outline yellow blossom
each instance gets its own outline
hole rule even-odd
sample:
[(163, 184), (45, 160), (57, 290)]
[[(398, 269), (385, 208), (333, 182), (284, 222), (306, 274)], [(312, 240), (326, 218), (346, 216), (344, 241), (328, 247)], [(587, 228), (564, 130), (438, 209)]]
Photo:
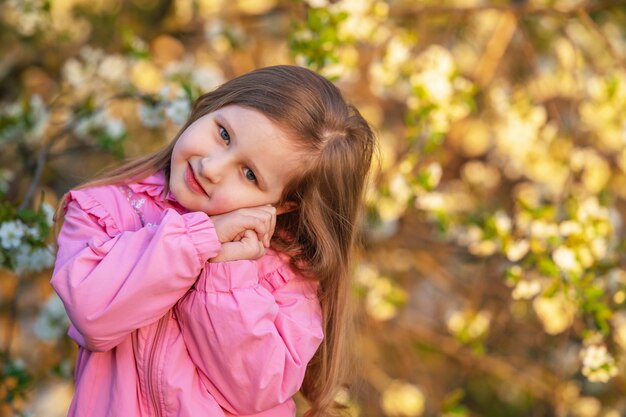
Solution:
[(553, 335), (558, 334), (570, 327), (573, 322), (577, 309), (575, 304), (569, 300), (562, 294), (558, 294), (552, 297), (539, 297), (534, 299), (533, 303), (533, 307), (543, 325), (546, 332)]
[(392, 221), (396, 220), (403, 215), (406, 210), (406, 203), (398, 201), (394, 198), (384, 197), (379, 197), (376, 203), (376, 208), (381, 220), (386, 221)]
[[(614, 329), (613, 334), (614, 339), (617, 344), (626, 352), (626, 313), (622, 312), (617, 314), (613, 317), (611, 321)], [(621, 291), (622, 296), (626, 295)]]
[(590, 246), (591, 252), (596, 259), (600, 260), (606, 257), (608, 253), (608, 244), (606, 239), (598, 237), (598, 238), (593, 239)]
[(595, 261), (591, 251), (588, 247), (584, 246), (579, 246), (576, 250), (576, 257), (579, 261), (580, 265), (584, 268), (589, 268), (593, 265)]
[(416, 207), (424, 210), (431, 211), (435, 211), (442, 210), (446, 208), (446, 199), (444, 194), (440, 192), (432, 192), (419, 196), (416, 201)]
[(446, 323), (450, 333), (458, 337), (465, 342), (479, 339), (488, 333), (491, 321), (491, 313), (485, 310), (475, 312), (471, 310), (465, 310), (461, 311), (454, 311), (448, 318)]
[(512, 295), (513, 299), (517, 300), (524, 299), (531, 299), (540, 292), (542, 288), (541, 284), (538, 280), (534, 280), (526, 281), (523, 280), (518, 282), (513, 291)]
[(151, 61), (141, 60), (136, 63), (131, 70), (131, 79), (134, 85), (140, 90), (147, 93), (156, 93), (160, 90), (164, 83), (164, 80), (160, 71)]
[(492, 255), (496, 252), (498, 247), (496, 243), (492, 240), (483, 240), (483, 241), (472, 243), (468, 248), (470, 253), (477, 256), (487, 257)]
[(439, 183), (441, 179), (442, 173), (442, 168), (440, 164), (436, 162), (432, 162), (427, 166), (425, 170), (428, 176), (428, 185), (432, 188), (436, 187)]
[(382, 394), (381, 403), (384, 412), (387, 416), (394, 417), (416, 417), (423, 414), (425, 407), (425, 397), (421, 390), (416, 386), (405, 381), (395, 380), (389, 386)]
[(480, 161), (470, 161), (465, 163), (461, 169), (461, 177), (471, 185), (487, 189), (491, 189), (496, 187), (500, 181), (500, 174), (498, 170), (492, 166), (487, 165)]
[(585, 396), (586, 397), (581, 397), (576, 400), (571, 407), (574, 417), (597, 417), (601, 410), (602, 406), (599, 400), (593, 397)]
[(611, 168), (607, 162), (595, 152), (588, 154), (586, 159), (584, 173), (583, 171), (582, 180), (586, 188), (592, 193), (598, 193), (606, 186), (611, 174)]
[(516, 262), (522, 259), (528, 252), (530, 248), (530, 244), (528, 240), (522, 239), (517, 241), (513, 242), (507, 246), (506, 251), (506, 255), (508, 260), (512, 262)]

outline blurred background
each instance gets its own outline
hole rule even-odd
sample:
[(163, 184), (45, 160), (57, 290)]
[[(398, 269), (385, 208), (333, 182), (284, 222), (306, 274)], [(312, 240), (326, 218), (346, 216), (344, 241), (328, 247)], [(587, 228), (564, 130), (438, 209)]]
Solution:
[[(65, 416), (71, 395), (75, 346), (65, 335), (68, 319), (48, 283), (53, 262), (52, 213), (63, 193), (113, 162), (163, 147), (184, 122), (194, 98), (230, 78), (260, 66), (294, 64), (310, 67), (333, 80), (376, 128), (380, 144), (376, 173), (369, 186), (363, 248), (354, 272), (354, 297), (358, 307), (358, 336), (351, 345), (361, 367), (351, 386), (337, 395), (354, 416), (499, 416), (626, 417), (626, 230), (626, 1), (578, 0), (444, 1), (376, 0), (4, 0), (0, 5), (0, 416)], [(300, 414), (307, 406), (298, 398)]]

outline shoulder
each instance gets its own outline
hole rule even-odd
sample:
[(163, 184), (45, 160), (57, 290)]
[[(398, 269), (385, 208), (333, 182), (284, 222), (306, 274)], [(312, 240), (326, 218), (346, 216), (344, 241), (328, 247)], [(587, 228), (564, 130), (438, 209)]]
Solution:
[(66, 212), (70, 204), (96, 218), (99, 224), (103, 226), (109, 236), (114, 236), (125, 230), (138, 230), (142, 225), (131, 202), (133, 194), (139, 194), (151, 199), (158, 198), (163, 192), (165, 181), (165, 176), (161, 171), (142, 179), (128, 184), (114, 184), (81, 188), (70, 191), (67, 195), (65, 203)]
[(133, 230), (137, 228), (135, 216), (122, 187), (115, 185), (106, 185), (102, 186), (92, 187), (71, 190), (66, 197), (65, 206), (66, 212), (72, 205), (74, 209), (80, 210), (94, 217), (110, 236), (114, 236), (125, 230)]

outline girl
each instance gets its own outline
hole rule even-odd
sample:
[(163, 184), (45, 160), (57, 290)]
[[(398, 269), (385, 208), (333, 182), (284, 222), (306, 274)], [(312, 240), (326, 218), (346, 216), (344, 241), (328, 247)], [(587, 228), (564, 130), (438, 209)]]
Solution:
[(344, 376), (351, 251), (355, 238), (357, 215), (374, 145), (374, 134), (356, 109), (345, 102), (338, 89), (321, 76), (301, 67), (275, 66), (247, 73), (198, 98), (188, 120), (172, 143), (160, 151), (131, 162), (68, 193), (63, 208), (64, 222), (58, 237), (58, 254), (51, 283), (64, 303), (72, 324), (68, 334), (80, 345), (76, 367), (76, 389), (69, 416), (295, 416), (295, 405), (291, 398), (299, 389), (310, 402), (310, 416), (330, 415), (333, 410), (335, 389)]

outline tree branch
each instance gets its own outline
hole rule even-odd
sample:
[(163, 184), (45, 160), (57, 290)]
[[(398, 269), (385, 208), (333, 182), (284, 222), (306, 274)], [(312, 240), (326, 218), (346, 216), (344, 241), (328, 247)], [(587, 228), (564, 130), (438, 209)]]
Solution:
[(509, 45), (517, 28), (517, 18), (513, 12), (506, 11), (500, 17), (491, 37), (485, 48), (484, 52), (477, 65), (474, 74), (474, 78), (479, 85), (484, 87), (490, 83), (493, 78), (497, 68)]
[(587, 29), (601, 39), (601, 40), (606, 46), (609, 53), (618, 64), (623, 67), (625, 64), (624, 60), (618, 51), (617, 51), (604, 32), (601, 31), (593, 20), (589, 15), (588, 12), (580, 8), (577, 12), (578, 16)]
[(508, 362), (496, 356), (492, 352), (488, 355), (479, 355), (451, 337), (440, 334), (426, 327), (419, 324), (420, 320), (411, 320), (411, 323), (404, 322), (399, 328), (399, 332), (407, 332), (421, 343), (434, 347), (444, 354), (465, 366), (477, 369), (504, 381), (511, 381), (515, 384), (523, 387), (537, 397), (556, 405), (555, 391), (558, 381), (557, 377), (542, 369), (542, 375), (537, 375), (537, 371), (527, 367), (523, 369), (516, 368)]

